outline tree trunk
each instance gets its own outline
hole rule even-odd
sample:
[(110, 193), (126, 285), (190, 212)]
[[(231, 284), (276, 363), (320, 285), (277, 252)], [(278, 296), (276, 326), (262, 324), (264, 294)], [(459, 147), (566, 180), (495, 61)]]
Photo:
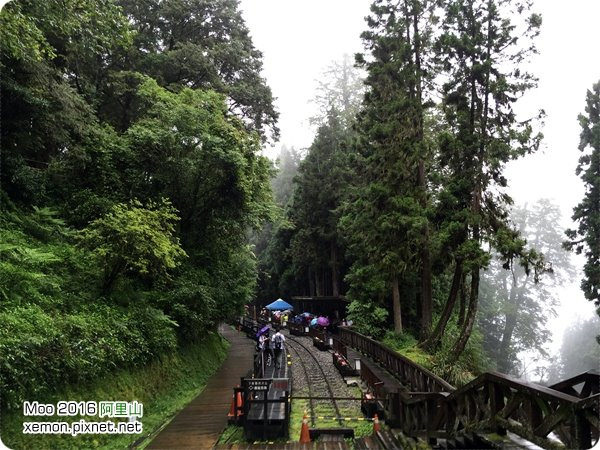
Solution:
[(126, 265), (121, 261), (113, 264), (112, 269), (105, 269), (105, 273), (103, 282), (101, 287), (101, 291), (102, 295), (107, 295), (111, 293), (113, 288), (114, 284), (118, 277), (124, 269)]
[[(421, 330), (420, 335), (421, 339), (425, 339), (431, 330), (432, 320), (432, 284), (431, 261), (429, 245), (429, 229), (427, 221), (423, 228), (423, 238), (420, 255), (421, 263)], [(414, 57), (414, 86), (416, 113), (415, 117), (416, 127), (416, 140), (420, 145), (420, 152), (424, 153), (423, 140), (424, 135), (423, 124), (422, 91), (421, 45), (419, 27), (419, 12), (415, 3), (413, 3), (412, 8), (413, 41)], [(424, 158), (422, 154), (418, 162), (417, 173), (417, 183), (419, 190), (420, 204), (425, 212), (427, 205), (427, 177)]]
[(316, 295), (317, 296), (322, 296), (322, 287), (321, 276), (320, 278), (321, 271), (317, 270), (316, 269), (314, 273), (315, 277)]
[(456, 361), (460, 356), (464, 350), (472, 332), (475, 320), (477, 310), (478, 300), (479, 283), (480, 279), (479, 268), (475, 268), (471, 274), (471, 282), (468, 311), (461, 332), (453, 350), (451, 361)]
[(422, 346), (431, 349), (433, 349), (437, 347), (445, 331), (446, 326), (450, 318), (455, 305), (462, 277), (463, 271), (462, 261), (457, 260), (453, 277), (451, 289), (442, 314), (433, 332), (428, 339), (422, 342)]
[[(489, 115), (490, 73), (491, 64), (488, 64), (483, 85), (484, 90), (478, 155), (479, 171), (475, 177), (475, 182), (472, 194), (472, 212), (474, 216), (479, 217), (481, 213), (481, 204), (483, 185), (482, 181), (485, 162), (485, 152), (487, 140), (487, 123)], [(459, 336), (453, 350), (451, 360), (456, 361), (464, 350), (472, 332), (477, 310), (480, 275), (478, 266), (471, 271), (471, 278), (468, 310)], [(471, 71), (471, 133), (475, 138), (475, 124), (476, 104), (475, 100), (477, 93), (475, 71), (476, 62), (473, 55)], [(492, 0), (488, 0), (488, 8), (486, 54), (486, 61), (490, 63), (492, 44)], [(479, 246), (481, 243), (481, 227), (476, 223), (473, 227), (473, 239)], [(473, 27), (472, 35), (476, 32)], [(471, 15), (473, 4), (471, 3)]]
[(498, 368), (502, 373), (509, 373), (511, 368), (510, 355), (510, 348), (512, 340), (512, 336), (517, 323), (517, 293), (518, 289), (516, 285), (516, 281), (513, 280), (511, 287), (510, 295), (508, 301), (508, 307), (505, 316), (505, 324), (499, 349)]
[(466, 274), (463, 274), (461, 282), (460, 290), (459, 303), (459, 311), (457, 323), (458, 327), (460, 327), (463, 325), (465, 317), (466, 301), (466, 290), (465, 286), (466, 280)]
[(332, 279), (331, 277), (332, 287), (332, 294), (335, 298), (339, 296), (339, 285), (338, 272), (337, 253), (337, 249), (334, 243), (332, 243), (331, 248), (331, 273)]
[(396, 333), (402, 333), (403, 330), (402, 325), (402, 320), (400, 299), (399, 284), (398, 278), (399, 277), (395, 276), (392, 281), (393, 310), (394, 324), (394, 329)]
[(421, 334), (420, 332), (421, 339), (425, 339), (430, 333), (432, 325), (432, 311), (433, 307), (432, 294), (432, 281), (431, 264), (429, 248), (429, 230), (426, 224), (424, 231), (424, 240), (422, 244), (421, 257)]
[(311, 267), (308, 270), (309, 290), (310, 296), (313, 297), (315, 296), (315, 290), (314, 273)]

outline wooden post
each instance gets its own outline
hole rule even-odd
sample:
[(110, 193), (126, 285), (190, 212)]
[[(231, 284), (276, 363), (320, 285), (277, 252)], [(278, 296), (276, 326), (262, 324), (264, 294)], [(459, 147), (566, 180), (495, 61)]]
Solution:
[(543, 417), (541, 409), (537, 403), (535, 397), (529, 397), (525, 403), (526, 407), (526, 411), (529, 422), (529, 426), (533, 435), (536, 429), (543, 421)]
[(426, 415), (427, 423), (426, 427), (427, 431), (428, 443), (433, 446), (437, 443), (437, 439), (433, 435), (438, 430), (434, 428), (434, 422), (436, 417), (438, 404), (437, 400), (428, 400), (426, 403)]
[(264, 396), (263, 399), (264, 400), (263, 407), (263, 439), (266, 439), (266, 432), (268, 420), (267, 413), (268, 415), (268, 401), (267, 403), (268, 397), (268, 390), (264, 390), (266, 391), (263, 391)]
[(579, 449), (588, 449), (592, 447), (591, 427), (589, 422), (586, 418), (583, 410), (579, 410), (575, 412), (575, 418), (574, 422), (575, 428), (573, 447)]
[(488, 389), (490, 401), (490, 413), (491, 415), (490, 420), (492, 428), (492, 431), (502, 436), (507, 434), (507, 430), (499, 425), (496, 419), (497, 415), (501, 412), (505, 405), (504, 399), (504, 395), (501, 386), (497, 385), (493, 382), (488, 382)]

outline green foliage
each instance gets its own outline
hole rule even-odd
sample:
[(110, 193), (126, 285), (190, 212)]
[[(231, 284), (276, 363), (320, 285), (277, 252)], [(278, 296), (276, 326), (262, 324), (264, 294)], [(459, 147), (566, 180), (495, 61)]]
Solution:
[(149, 307), (132, 307), (127, 310), (107, 305), (96, 305), (91, 308), (82, 307), (70, 314), (47, 313), (38, 305), (7, 307), (0, 314), (3, 326), (0, 332), (0, 350), (3, 356), (0, 371), (0, 386), (3, 392), (4, 407), (14, 408), (19, 407), (22, 400), (29, 398), (43, 398), (59, 386), (87, 382), (110, 370), (143, 365), (165, 352), (177, 348), (173, 322), (160, 311)]
[(289, 216), (291, 222), (295, 225), (294, 234), (288, 246), (294, 271), (297, 278), (306, 280), (304, 284), (317, 295), (340, 295), (340, 269), (344, 261), (343, 246), (337, 228), (339, 217), (337, 210), (344, 194), (344, 187), (348, 182), (348, 163), (349, 143), (352, 133), (340, 123), (340, 114), (332, 108), (328, 114), (326, 123), (320, 127), (305, 159), (301, 162), (295, 182), (295, 189)]
[[(144, 405), (144, 432), (142, 446), (148, 444), (148, 438), (201, 392), (210, 376), (214, 373), (226, 356), (227, 342), (215, 333), (204, 334), (202, 341), (182, 347), (175, 352), (168, 351), (144, 367), (134, 368), (119, 367), (110, 375), (94, 380), (87, 380), (75, 386), (59, 386), (53, 394), (37, 398), (43, 401), (55, 403), (60, 400), (89, 401), (90, 399), (119, 401), (125, 399), (136, 399)], [(46, 448), (50, 449), (95, 448), (127, 448), (140, 439), (140, 435), (80, 435), (76, 437), (61, 435), (28, 435), (22, 433), (22, 422), (27, 419), (22, 414), (22, 407), (12, 411), (3, 409), (0, 433), (4, 443), (15, 449)], [(62, 418), (64, 420), (80, 420), (79, 416)]]
[(288, 148), (283, 144), (276, 162), (277, 175), (272, 179), (271, 183), (276, 203), (282, 208), (286, 206), (292, 198), (294, 187), (293, 180), (297, 175), (301, 160), (301, 154), (294, 148)]
[(418, 346), (417, 340), (409, 333), (398, 334), (388, 330), (382, 340), (384, 344), (423, 367), (427, 368), (453, 385), (459, 387), (469, 382), (479, 374), (491, 368), (491, 363), (487, 357), (484, 349), (482, 335), (479, 329), (475, 329), (465, 350), (461, 355), (459, 359), (455, 361), (452, 352), (454, 344), (461, 329), (453, 323), (448, 328), (440, 346), (436, 351), (430, 353)]
[(11, 111), (11, 116), (3, 116), (2, 147), (11, 151), (2, 152), (2, 188), (15, 200), (39, 205), (48, 200), (45, 194), (45, 168), (52, 159), (65, 151), (79, 148), (79, 143), (95, 126), (92, 104), (87, 103), (95, 97), (99, 82), (117, 50), (125, 47), (131, 38), (126, 19), (112, 0), (92, 1), (67, 0), (59, 1), (52, 0), (47, 2), (12, 1), (1, 13), (0, 65), (3, 75), (0, 84), (3, 93), (1, 101), (3, 111)]
[[(183, 4), (174, 0), (140, 7), (139, 2), (74, 0), (39, 2), (15, 0), (0, 13), (1, 109), (12, 113), (2, 119), (0, 191), (0, 313), (6, 326), (0, 330), (0, 387), (11, 408), (23, 397), (43, 396), (59, 386), (109, 374), (118, 367), (144, 366), (183, 342), (198, 340), (224, 318), (239, 312), (256, 290), (256, 260), (247, 244), (247, 233), (273, 215), (270, 162), (260, 154), (261, 138), (277, 135), (271, 92), (261, 76), (261, 54), (254, 48), (235, 1)], [(194, 30), (180, 28), (176, 23), (188, 23)]]
[(579, 150), (584, 153), (580, 158), (576, 172), (581, 178), (585, 186), (585, 194), (581, 203), (575, 207), (572, 219), (579, 224), (577, 230), (567, 230), (566, 234), (569, 239), (565, 244), (566, 248), (573, 249), (579, 254), (584, 254), (587, 260), (584, 266), (584, 277), (580, 285), (586, 298), (600, 306), (600, 81), (587, 92), (586, 101), (586, 114), (579, 115), (579, 121), (581, 128)]
[(321, 125), (305, 159), (300, 162), (297, 153), (282, 148), (280, 165), (282, 170), (273, 181), (276, 196), (286, 215), (264, 232), (269, 238), (268, 244), (258, 242), (257, 250), (261, 268), (260, 297), (267, 298), (298, 294), (315, 295), (341, 295), (343, 288), (343, 276), (347, 269), (344, 244), (337, 228), (339, 217), (338, 209), (345, 194), (344, 189), (348, 185), (351, 172), (349, 167), (352, 150), (350, 143), (353, 132), (342, 123), (340, 113), (332, 108), (327, 113), (326, 122)]
[(371, 302), (362, 302), (355, 300), (348, 305), (348, 319), (353, 321), (353, 326), (359, 332), (375, 339), (382, 338), (383, 334), (384, 325), (387, 319), (388, 315), (387, 309), (381, 307)]
[(386, 345), (392, 348), (397, 349), (403, 349), (412, 347), (416, 347), (417, 342), (411, 334), (406, 332), (399, 334), (389, 330), (384, 333), (385, 334), (381, 341)]
[(473, 330), (469, 340), (460, 356), (456, 359), (455, 350), (455, 345), (463, 330), (453, 322), (447, 328), (445, 333), (442, 339), (440, 347), (433, 353), (431, 366), (429, 367), (434, 373), (456, 386), (461, 386), (469, 382), (479, 374), (488, 370), (491, 370), (493, 366), (488, 357), (483, 346), (483, 337), (480, 329), (476, 328)]
[(118, 277), (123, 274), (133, 274), (154, 281), (166, 278), (169, 270), (175, 268), (186, 254), (180, 246), (178, 238), (174, 236), (177, 212), (168, 201), (164, 200), (159, 204), (149, 203), (145, 209), (139, 201), (132, 201), (129, 205), (119, 204), (112, 207), (108, 214), (93, 222), (81, 232), (81, 243), (90, 249), (100, 262), (104, 271), (104, 278), (102, 287), (103, 293), (109, 293)]
[[(118, 0), (124, 12), (131, 20), (133, 29), (137, 32), (133, 44), (134, 52), (128, 55), (130, 69), (148, 74), (171, 91), (178, 91), (185, 86), (212, 90), (222, 93), (229, 99), (230, 109), (243, 119), (249, 128), (260, 133), (266, 139), (270, 133), (274, 139), (278, 137), (276, 123), (278, 116), (273, 104), (273, 96), (262, 75), (262, 54), (253, 45), (236, 0), (192, 0), (183, 2), (176, 0), (149, 0), (141, 4), (136, 0)], [(115, 100), (119, 110), (127, 113), (128, 107)]]
[(321, 126), (326, 124), (331, 111), (334, 110), (339, 113), (339, 120), (345, 128), (350, 128), (354, 123), (361, 104), (364, 93), (364, 87), (362, 75), (358, 68), (354, 67), (351, 57), (345, 53), (341, 60), (332, 62), (323, 72), (320, 78), (316, 94), (313, 100), (319, 110), (318, 114), (310, 119), (311, 123)]
[[(348, 244), (349, 252), (354, 258), (347, 280), (351, 283), (367, 271), (378, 274), (385, 282), (376, 296), (392, 300), (394, 328), (398, 333), (402, 330), (402, 307), (400, 297), (406, 297), (405, 287), (409, 289), (407, 280), (424, 269), (429, 275), (424, 284), (430, 285), (428, 214), (427, 172), (426, 161), (430, 151), (424, 132), (425, 100), (428, 95), (427, 84), (435, 72), (427, 70), (421, 55), (426, 54), (432, 46), (430, 36), (434, 20), (432, 2), (426, 1), (399, 3), (377, 0), (372, 3), (371, 14), (367, 19), (368, 29), (362, 35), (366, 53), (357, 55), (357, 64), (367, 71), (365, 96), (357, 121), (358, 134), (355, 146), (358, 154), (354, 162), (355, 172), (352, 178), (352, 188), (341, 209), (342, 215), (339, 226)], [(353, 285), (348, 294), (353, 295)], [(353, 273), (362, 273), (357, 278)]]

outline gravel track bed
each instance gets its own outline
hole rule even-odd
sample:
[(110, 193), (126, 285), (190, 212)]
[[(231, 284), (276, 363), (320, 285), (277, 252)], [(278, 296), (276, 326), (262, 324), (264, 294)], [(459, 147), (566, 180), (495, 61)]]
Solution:
[[(357, 397), (357, 391), (347, 386), (343, 378), (333, 364), (331, 351), (321, 351), (313, 347), (311, 337), (290, 336), (286, 333), (287, 343), (291, 355), (293, 379), (292, 395), (327, 397)], [(311, 402), (307, 401), (310, 410), (312, 427), (316, 426), (314, 416), (321, 415), (340, 417), (363, 417), (360, 408), (360, 401), (350, 400), (315, 400)], [(348, 426), (342, 421), (337, 421), (339, 426)]]

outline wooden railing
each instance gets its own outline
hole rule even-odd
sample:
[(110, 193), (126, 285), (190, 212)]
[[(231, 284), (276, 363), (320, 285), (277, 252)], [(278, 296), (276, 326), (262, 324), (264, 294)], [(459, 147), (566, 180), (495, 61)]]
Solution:
[[(334, 348), (340, 355), (347, 345), (372, 359), (396, 378), (405, 389), (399, 392), (390, 392), (365, 365), (361, 366), (361, 375), (371, 381), (371, 385), (376, 387), (376, 395), (387, 398), (388, 407), (405, 433), (410, 436), (427, 438), (452, 437), (468, 431), (492, 431), (501, 434), (510, 431), (544, 448), (566, 448), (589, 449), (598, 442), (600, 435), (600, 374), (593, 372), (587, 372), (547, 387), (527, 382), (494, 372), (484, 373), (458, 390), (441, 378), (379, 342), (347, 328), (340, 328), (338, 338), (334, 338)], [(244, 317), (239, 323), (245, 330), (254, 331), (261, 325)], [(311, 329), (309, 335), (325, 340), (327, 336), (324, 331)]]
[(594, 371), (588, 371), (550, 386), (550, 388), (579, 398), (586, 398), (592, 395), (600, 393), (600, 377), (598, 373)]
[[(427, 438), (452, 437), (467, 431), (492, 431), (502, 434), (508, 430), (544, 448), (571, 448), (588, 449), (597, 443), (600, 435), (600, 375), (593, 372), (582, 374), (548, 387), (526, 382), (498, 373), (489, 372), (483, 374), (458, 390), (434, 374), (382, 344), (347, 328), (340, 328), (339, 338), (342, 342), (369, 357), (397, 378), (406, 390), (396, 393), (391, 393), (392, 403), (391, 409), (397, 413), (397, 422), (407, 435)], [(361, 371), (372, 383), (378, 383), (372, 371)]]
[(347, 328), (339, 328), (339, 338), (345, 344), (364, 354), (372, 359), (393, 375), (405, 386), (407, 391), (420, 392), (451, 392), (456, 389), (441, 378), (381, 343)]
[(348, 359), (346, 345), (337, 337), (333, 337), (333, 348), (334, 352), (338, 353), (346, 359)]
[(400, 400), (403, 432), (413, 436), (432, 437), (445, 437), (454, 436), (463, 431), (487, 430), (503, 434), (508, 430), (544, 448), (558, 448), (562, 447), (584, 449), (590, 448), (598, 441), (598, 419), (600, 394), (582, 399), (552, 389), (515, 379), (499, 373), (485, 373), (468, 384), (452, 393), (401, 393)]
[(362, 364), (360, 369), (360, 373), (361, 377), (370, 388), (373, 392), (374, 396), (381, 399), (387, 398), (388, 391), (385, 386), (384, 382), (377, 377), (366, 364)]

